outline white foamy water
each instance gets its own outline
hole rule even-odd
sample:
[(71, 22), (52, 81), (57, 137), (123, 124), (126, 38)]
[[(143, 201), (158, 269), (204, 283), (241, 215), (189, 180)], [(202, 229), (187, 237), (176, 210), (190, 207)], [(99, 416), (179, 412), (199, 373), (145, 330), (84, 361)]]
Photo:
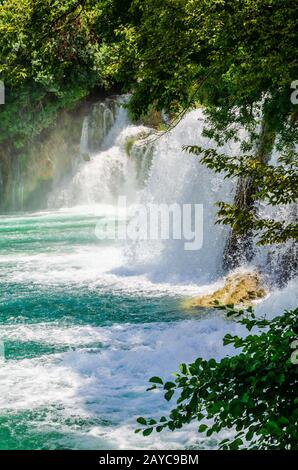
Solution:
[[(170, 372), (176, 370), (178, 362), (190, 362), (200, 354), (207, 358), (222, 356), (222, 332), (228, 328), (224, 319), (218, 319), (216, 326), (214, 320), (210, 318), (201, 322), (193, 321), (131, 325), (118, 325), (108, 328), (75, 327), (66, 329), (51, 325), (40, 325), (24, 326), (15, 331), (11, 328), (3, 328), (1, 332), (5, 340), (39, 341), (54, 344), (65, 344), (77, 348), (66, 353), (43, 356), (29, 360), (7, 361), (0, 369), (1, 396), (0, 401), (1, 414), (12, 410), (19, 413), (28, 409), (32, 410), (47, 409), (44, 413), (47, 426), (54, 427), (57, 414), (50, 407), (54, 404), (60, 407), (59, 420), (63, 423), (73, 414), (84, 419), (99, 416), (110, 424), (106, 426), (95, 425), (90, 427), (85, 438), (85, 447), (90, 448), (96, 441), (111, 448), (123, 448), (127, 446), (135, 448), (179, 448), (199, 441), (196, 431), (193, 426), (176, 435), (167, 432), (158, 437), (154, 436), (148, 441), (134, 434), (135, 419), (140, 414), (157, 416), (167, 412), (169, 408), (160, 393), (145, 393), (148, 378), (154, 375), (170, 378)], [(92, 349), (92, 345), (96, 340), (102, 343), (101, 349)], [(241, 330), (235, 323), (232, 327), (233, 333)], [(90, 344), (90, 348), (82, 349), (82, 345)], [(69, 428), (67, 433), (75, 431)], [(78, 433), (77, 439), (82, 439)], [(179, 348), (172, 347), (179, 344)]]
[(270, 292), (266, 299), (265, 299), (256, 306), (256, 312), (260, 315), (266, 315), (268, 318), (272, 318), (278, 315), (281, 315), (284, 310), (291, 310), (297, 308), (298, 303), (298, 299), (297, 278), (292, 279), (286, 287), (279, 289), (275, 289)]
[[(216, 174), (200, 164), (199, 158), (182, 150), (182, 145), (198, 145), (204, 148), (211, 147), (213, 142), (202, 136), (204, 118), (201, 109), (188, 113), (182, 121), (171, 131), (155, 141), (152, 165), (145, 188), (139, 195), (140, 202), (145, 205), (150, 203), (161, 204), (199, 204), (203, 205), (204, 214), (203, 219), (203, 245), (201, 249), (196, 251), (186, 251), (184, 246), (185, 240), (150, 241), (132, 244), (127, 251), (130, 262), (138, 272), (146, 272), (154, 282), (167, 280), (172, 283), (193, 281), (200, 284), (215, 281), (221, 275), (221, 261), (227, 234), (226, 228), (221, 226), (215, 226), (216, 214), (215, 203), (220, 200), (231, 200), (234, 185), (224, 180), (222, 176)], [(227, 144), (221, 151), (233, 153), (239, 148), (235, 145)]]
[[(81, 163), (73, 176), (67, 183), (63, 182), (63, 187), (59, 186), (49, 198), (49, 207), (55, 207), (67, 206), (69, 207), (85, 205), (89, 206), (106, 203), (107, 204), (115, 203), (117, 195), (122, 195), (127, 197), (131, 201), (136, 200), (136, 193), (138, 184), (136, 178), (136, 162), (130, 158), (127, 152), (127, 146), (130, 141), (139, 136), (152, 131), (144, 126), (135, 126), (130, 123), (125, 109), (118, 104), (115, 117), (111, 117), (113, 124), (111, 127), (107, 127), (103, 118), (103, 128), (100, 133), (103, 137), (100, 150), (89, 153), (88, 146), (88, 118), (84, 118), (81, 141), (81, 153), (88, 156), (89, 161)], [(107, 108), (103, 108), (104, 116), (107, 111), (112, 112)]]

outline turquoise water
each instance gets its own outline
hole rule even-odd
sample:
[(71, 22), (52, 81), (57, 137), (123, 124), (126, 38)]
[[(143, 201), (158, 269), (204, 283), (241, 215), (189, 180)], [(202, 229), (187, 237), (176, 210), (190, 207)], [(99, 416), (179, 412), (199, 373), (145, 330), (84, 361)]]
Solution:
[(229, 325), (214, 313), (195, 316), (181, 309), (181, 298), (196, 292), (196, 285), (178, 286), (151, 282), (143, 275), (131, 275), (132, 266), (126, 271), (122, 245), (97, 240), (95, 233), (95, 224), (106, 222), (105, 214), (79, 209), (76, 210), (0, 216), (0, 339), (3, 343), (5, 355), (0, 361), (0, 449), (55, 449), (169, 448), (204, 447), (213, 444), (199, 440), (193, 426), (179, 433), (151, 436), (147, 439), (133, 433), (135, 418), (141, 414), (157, 416), (167, 411), (168, 406), (159, 394), (145, 392), (147, 381), (154, 374), (169, 376), (181, 361), (190, 361), (201, 354), (208, 356), (221, 354), (221, 336)]

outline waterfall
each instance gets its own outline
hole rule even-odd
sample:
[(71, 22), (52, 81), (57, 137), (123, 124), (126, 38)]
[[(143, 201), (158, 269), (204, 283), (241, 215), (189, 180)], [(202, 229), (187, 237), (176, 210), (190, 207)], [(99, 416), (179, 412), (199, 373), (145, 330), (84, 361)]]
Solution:
[[(100, 150), (90, 155), (90, 161), (81, 164), (67, 186), (62, 189), (57, 199), (66, 206), (104, 204), (114, 204), (119, 196), (126, 196), (131, 203), (151, 204), (202, 204), (204, 212), (203, 228), (204, 232), (203, 248), (195, 252), (187, 252), (184, 248), (184, 240), (146, 241), (128, 241), (125, 249), (129, 270), (145, 273), (154, 280), (185, 282), (191, 281), (205, 283), (216, 280), (222, 273), (221, 269), (223, 252), (228, 228), (215, 225), (216, 215), (215, 203), (219, 200), (231, 200), (233, 192), (234, 184), (200, 164), (199, 159), (182, 151), (182, 146), (198, 144), (207, 148), (213, 144), (203, 136), (204, 118), (202, 110), (191, 111), (173, 130), (165, 134), (155, 133), (145, 126), (135, 126), (130, 123), (126, 110), (118, 106), (113, 124), (102, 142)], [(231, 154), (239, 150), (236, 144), (228, 143), (222, 150)], [(87, 123), (89, 122), (89, 136), (92, 123), (85, 118), (83, 125), (82, 138), (86, 145)], [(103, 107), (97, 106), (96, 112)], [(104, 112), (102, 116), (111, 116)], [(142, 224), (142, 219), (136, 222)]]
[[(224, 179), (224, 175), (217, 174), (200, 164), (199, 158), (182, 150), (183, 145), (198, 145), (204, 148), (214, 147), (215, 143), (202, 135), (206, 117), (201, 109), (189, 112), (173, 129), (165, 133), (157, 133), (145, 126), (131, 124), (126, 110), (122, 105), (123, 99), (118, 98), (96, 104), (89, 115), (83, 119), (80, 149), (81, 154), (85, 156), (67, 182), (57, 188), (51, 196), (50, 203), (56, 207), (84, 205), (115, 204), (119, 196), (126, 196), (129, 203), (152, 204), (203, 204), (203, 247), (196, 251), (185, 251), (184, 240), (143, 240), (127, 241), (124, 249), (127, 262), (122, 273), (144, 273), (153, 281), (185, 283), (193, 282), (201, 284), (213, 282), (224, 275), (223, 266), (223, 256), (229, 232), (227, 226), (215, 225), (217, 210), (215, 203), (219, 201), (233, 202), (237, 181)], [(297, 270), (297, 253), (294, 245), (287, 244), (282, 247), (258, 248), (255, 255), (250, 263), (250, 267), (255, 267), (270, 278), (282, 277), (283, 266), (288, 266), (292, 262), (291, 271)], [(217, 149), (223, 153), (236, 156), (240, 151), (239, 144), (232, 141)], [(279, 210), (281, 219), (292, 217), (297, 208), (281, 207)], [(266, 207), (262, 208), (267, 217), (272, 208)], [(136, 223), (142, 225), (145, 220), (139, 219)], [(292, 275), (284, 279), (291, 279)]]
[[(215, 174), (200, 163), (198, 158), (182, 150), (182, 145), (200, 145), (206, 148), (213, 144), (202, 135), (204, 124), (204, 118), (202, 110), (196, 110), (187, 114), (184, 118), (173, 130), (157, 138), (155, 142), (152, 163), (147, 181), (146, 186), (139, 196), (139, 201), (144, 204), (153, 203), (160, 204), (165, 203), (169, 205), (174, 203), (183, 204), (202, 204), (204, 211), (203, 229), (204, 233), (203, 246), (199, 251), (185, 251), (183, 240), (150, 241), (132, 244), (127, 250), (131, 266), (138, 270), (149, 273), (153, 280), (166, 280), (170, 282), (194, 282), (205, 283), (216, 280), (221, 274), (222, 257), (227, 234), (227, 230), (224, 226), (214, 225), (217, 211), (215, 205), (218, 200), (231, 200), (234, 184), (223, 179), (222, 175)], [(229, 143), (221, 150), (231, 153), (238, 151), (235, 145)]]
[[(261, 272), (266, 276), (268, 284), (274, 287), (283, 287), (292, 279), (298, 275), (298, 248), (296, 240), (289, 240), (281, 244), (275, 244), (270, 246), (258, 247), (252, 262), (258, 269)], [(275, 207), (263, 204), (260, 209), (259, 212), (260, 217), (266, 219), (273, 219), (277, 221), (290, 223), (298, 220), (298, 205), (296, 204), (282, 205)]]
[(95, 103), (91, 111), (89, 118), (88, 128), (89, 150), (92, 152), (97, 152), (100, 148), (106, 137), (113, 126), (115, 122), (115, 118), (119, 107), (124, 99), (116, 97), (114, 98), (108, 98), (104, 100), (104, 102)]
[[(197, 157), (182, 150), (183, 145), (199, 145), (206, 148), (213, 146), (213, 142), (203, 136), (204, 116), (202, 109), (189, 112), (176, 127), (167, 133), (153, 133), (152, 129), (142, 126), (135, 126), (130, 123), (126, 110), (118, 104), (109, 107), (98, 104), (84, 120), (82, 128), (81, 147), (82, 154), (94, 147), (94, 140), (101, 141), (100, 149), (90, 153), (90, 161), (83, 161), (66, 185), (55, 193), (56, 204), (66, 206), (103, 204), (114, 204), (119, 196), (126, 196), (131, 203), (151, 204), (202, 204), (204, 209), (203, 230), (203, 248), (194, 252), (184, 250), (184, 240), (152, 241), (148, 240), (128, 241), (125, 248), (127, 268), (123, 268), (123, 272), (144, 273), (154, 281), (210, 283), (222, 276), (222, 258), (228, 232), (226, 227), (215, 225), (217, 211), (215, 204), (218, 200), (232, 201), (235, 182), (225, 180), (223, 175), (218, 175), (202, 165)], [(239, 145), (229, 141), (220, 151), (236, 155), (239, 151)], [(113, 120), (110, 109), (116, 109)], [(98, 123), (99, 129), (95, 127), (94, 122)], [(144, 223), (139, 219), (138, 224)]]
[(151, 138), (152, 134), (152, 129), (147, 130), (136, 135), (137, 139), (133, 137), (127, 140), (126, 151), (131, 158), (135, 162), (136, 170), (136, 176), (138, 185), (140, 189), (144, 187), (147, 183), (149, 177), (153, 159), (154, 157), (154, 151), (155, 147), (154, 138)]
[[(147, 155), (142, 154), (144, 150), (138, 151), (134, 143), (140, 138), (150, 134), (152, 130), (142, 126), (135, 126), (130, 123), (127, 112), (122, 105), (123, 98), (108, 99), (103, 103), (96, 103), (89, 115), (83, 119), (80, 148), (81, 157), (83, 157), (68, 181), (63, 180), (49, 197), (49, 207), (70, 207), (78, 205), (113, 204), (119, 195), (126, 195), (130, 201), (135, 201), (140, 172), (144, 174), (145, 170), (140, 168), (140, 164), (146, 166), (145, 160)], [(133, 151), (130, 156), (129, 147)]]
[[(204, 211), (203, 229), (204, 233), (203, 248), (194, 252), (187, 252), (184, 248), (184, 240), (146, 241), (132, 242), (128, 241), (125, 250), (129, 268), (136, 272), (145, 272), (154, 280), (185, 282), (191, 281), (204, 283), (216, 280), (222, 273), (221, 269), (223, 252), (228, 228), (214, 224), (216, 219), (216, 210), (215, 203), (219, 200), (231, 200), (233, 192), (234, 184), (201, 165), (198, 158), (183, 151), (181, 146), (198, 144), (207, 148), (213, 143), (203, 136), (204, 118), (202, 110), (191, 111), (171, 132), (152, 134), (153, 130), (143, 126), (135, 126), (130, 123), (125, 107), (118, 106), (113, 121), (98, 150), (90, 154), (90, 161), (82, 162), (66, 186), (56, 196), (56, 202), (66, 206), (105, 204), (114, 204), (119, 196), (126, 196), (131, 203), (181, 204), (202, 204)], [(90, 147), (90, 134), (100, 136), (107, 130), (107, 122), (111, 122), (111, 114), (102, 106), (98, 105), (88, 118), (84, 118), (81, 142), (81, 152), (86, 152), (88, 148), (88, 134)], [(96, 133), (92, 117), (101, 110), (100, 131)], [(231, 153), (239, 151), (237, 145), (229, 143), (221, 150)]]
[(21, 170), (20, 157), (16, 156), (13, 161), (12, 168), (13, 179), (12, 188), (12, 206), (14, 210), (21, 209), (22, 211), (23, 206), (23, 202), (24, 188), (23, 179)]
[(84, 159), (84, 157), (89, 155), (89, 118), (87, 115), (84, 119), (82, 129), (80, 144), (80, 154)]

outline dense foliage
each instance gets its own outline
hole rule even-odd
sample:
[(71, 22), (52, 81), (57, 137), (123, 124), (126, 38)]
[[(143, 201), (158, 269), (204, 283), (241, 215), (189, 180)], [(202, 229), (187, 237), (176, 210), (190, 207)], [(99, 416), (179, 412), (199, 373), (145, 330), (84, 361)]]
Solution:
[(177, 405), (170, 413), (168, 418), (163, 416), (159, 420), (139, 418), (137, 422), (143, 426), (143, 433), (146, 437), (154, 430), (160, 432), (165, 429), (176, 430), (193, 421), (198, 421), (198, 431), (209, 436), (216, 434), (223, 430), (231, 429), (231, 437), (222, 440), (219, 447), (223, 449), (298, 449), (298, 360), (298, 351), (292, 351), (298, 332), (298, 310), (288, 311), (271, 321), (264, 319), (257, 319), (251, 309), (245, 312), (236, 310), (231, 306), (225, 308), (228, 316), (240, 317), (240, 321), (250, 332), (254, 327), (255, 333), (243, 337), (227, 335), (223, 338), (225, 345), (231, 344), (241, 350), (240, 354), (217, 361), (215, 359), (205, 360), (199, 357), (192, 365), (181, 364), (178, 373), (174, 375), (174, 381), (164, 383), (160, 377), (152, 377), (150, 390), (160, 389), (164, 391), (166, 401), (177, 397)]
[[(103, 55), (107, 64), (106, 73), (130, 81), (134, 91), (130, 104), (131, 112), (137, 117), (146, 113), (151, 107), (170, 111), (185, 110), (199, 102), (204, 104), (209, 121), (204, 134), (221, 144), (230, 139), (240, 140), (245, 158), (239, 157), (241, 168), (227, 156), (218, 155), (195, 148), (189, 150), (203, 157), (203, 161), (216, 171), (226, 172), (228, 177), (240, 175), (238, 196), (233, 204), (220, 203), (219, 221), (230, 224), (237, 237), (248, 230), (259, 238), (260, 243), (277, 243), (290, 239), (297, 239), (298, 228), (295, 219), (288, 224), (276, 218), (261, 220), (257, 209), (259, 200), (276, 205), (293, 203), (297, 198), (297, 161), (296, 146), (298, 142), (297, 115), (297, 105), (291, 98), (293, 91), (291, 86), (298, 76), (296, 21), (298, 10), (297, 5), (289, 0), (166, 0), (162, 2), (155, 0), (134, 0), (130, 9), (131, 14), (117, 31), (117, 41), (110, 41)], [(277, 151), (277, 166), (266, 169), (274, 145)], [(246, 135), (238, 132), (245, 128)]]
[(17, 0), (1, 0), (0, 5), (0, 78), (6, 85), (6, 106), (0, 107), (0, 142), (9, 141), (18, 146), (24, 145), (27, 140), (37, 135), (55, 119), (58, 110), (69, 106), (90, 93), (94, 87), (105, 87), (111, 85), (104, 77), (100, 63), (100, 50), (103, 39), (116, 25), (109, 25), (109, 30), (104, 21), (105, 7), (109, 8), (109, 2), (82, 0), (25, 0), (21, 2)]

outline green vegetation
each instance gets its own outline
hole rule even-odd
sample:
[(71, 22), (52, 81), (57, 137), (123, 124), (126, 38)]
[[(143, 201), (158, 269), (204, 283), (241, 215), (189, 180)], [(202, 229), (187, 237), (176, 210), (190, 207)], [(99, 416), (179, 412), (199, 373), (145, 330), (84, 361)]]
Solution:
[(67, 1), (62, 2), (54, 1), (25, 1), (9, 0), (1, 2), (0, 11), (0, 28), (1, 32), (0, 43), (0, 76), (6, 87), (6, 106), (1, 107), (0, 131), (1, 141), (12, 140), (17, 147), (23, 146), (27, 140), (39, 134), (44, 128), (48, 127), (56, 116), (59, 109), (67, 106), (86, 95), (95, 82), (94, 73), (92, 73), (92, 62), (95, 46), (92, 42), (90, 32), (86, 26), (86, 21), (78, 14), (81, 2)]
[[(105, 90), (114, 88), (115, 81), (106, 78), (102, 71), (101, 48), (103, 43), (111, 34), (117, 22), (107, 22), (106, 13), (110, 10), (111, 2), (81, 0), (25, 0), (21, 2), (17, 0), (0, 0), (0, 78), (5, 84), (6, 96), (5, 105), (0, 107), (0, 210), (21, 210), (37, 195), (31, 190), (40, 184), (40, 191), (45, 193), (51, 189), (51, 176), (46, 167), (46, 161), (41, 161), (39, 165), (32, 156), (34, 152), (63, 118), (65, 110), (72, 111), (78, 102), (92, 93), (102, 95)], [(17, 172), (21, 172), (25, 185), (24, 192), (16, 195), (14, 182)], [(32, 185), (27, 177), (31, 172)], [(36, 174), (36, 165), (40, 170)], [(75, 110), (80, 112), (79, 105)]]
[(13, 142), (15, 147), (22, 147), (35, 136), (39, 135), (43, 129), (49, 127), (56, 117), (59, 110), (69, 107), (88, 94), (96, 87), (104, 88), (112, 86), (113, 82), (107, 80), (102, 72), (101, 59), (101, 48), (105, 37), (110, 35), (117, 22), (115, 17), (115, 25), (106, 22), (105, 16), (111, 5), (111, 1), (67, 0), (25, 0), (21, 2), (17, 0), (1, 0), (0, 5), (0, 78), (6, 85), (6, 105), (0, 108), (0, 143)]
[[(133, 2), (131, 10), (135, 17), (117, 31), (121, 40), (109, 45), (110, 57), (114, 57), (113, 72), (119, 77), (128, 77), (130, 72), (134, 92), (130, 104), (130, 109), (135, 118), (144, 115), (152, 108), (182, 114), (198, 102), (204, 104), (209, 121), (204, 134), (222, 145), (230, 138), (240, 142), (241, 155), (235, 158), (210, 149), (206, 150), (197, 146), (185, 148), (200, 157), (203, 163), (215, 171), (225, 173), (227, 178), (238, 177), (238, 187), (233, 205), (219, 201), (219, 222), (231, 225), (232, 233), (226, 250), (227, 258), (234, 258), (227, 267), (235, 267), (243, 257), (249, 260), (252, 252), (252, 237), (256, 238), (258, 244), (281, 243), (292, 240), (294, 244), (298, 238), (298, 219), (285, 220), (278, 218), (278, 207), (297, 202), (297, 105), (291, 101), (291, 84), (298, 77), (296, 31), (297, 6), (290, 1), (256, 0), (185, 0), (166, 1), (149, 0)], [(298, 418), (297, 385), (297, 367), (290, 362), (290, 343), (296, 332), (297, 310), (270, 321), (241, 319), (246, 326), (267, 327), (265, 331), (243, 339), (226, 337), (225, 341), (242, 348), (241, 354), (233, 358), (228, 357), (219, 362), (200, 359), (188, 366), (182, 365), (174, 383), (163, 384), (166, 400), (171, 399), (176, 389), (181, 391), (176, 408), (171, 411), (169, 419), (162, 417), (159, 423), (140, 417), (139, 423), (145, 425), (144, 435), (167, 428), (175, 430), (195, 419), (200, 421), (208, 417), (212, 424), (202, 424), (198, 430), (210, 435), (223, 429), (236, 429), (237, 437), (222, 443), (222, 448), (298, 448), (297, 425)], [(258, 209), (261, 202), (273, 206), (273, 219), (261, 219)], [(274, 146), (277, 152), (277, 161), (275, 165), (268, 163)], [(152, 382), (162, 383), (161, 378), (152, 378)], [(245, 137), (239, 133), (240, 128), (246, 131)]]
[[(297, 199), (297, 155), (295, 146), (298, 142), (297, 107), (291, 100), (291, 84), (298, 76), (296, 33), (297, 6), (289, 0), (189, 0), (143, 1), (133, 0), (129, 20), (117, 29), (117, 41), (111, 42), (106, 51), (107, 64), (106, 73), (111, 73), (119, 79), (130, 80), (134, 92), (129, 107), (135, 118), (144, 115), (152, 108), (182, 113), (199, 102), (204, 104), (209, 121), (204, 133), (221, 145), (229, 139), (239, 140), (244, 154), (233, 160), (229, 156), (219, 155), (213, 151), (194, 148), (186, 149), (203, 157), (203, 162), (216, 171), (225, 171), (228, 177), (239, 176), (239, 183), (234, 204), (220, 203), (219, 222), (230, 224), (237, 239), (247, 233), (261, 244), (278, 243), (298, 237), (298, 227), (296, 221), (260, 220), (256, 208), (260, 200), (275, 205), (290, 204)], [(277, 165), (268, 167), (268, 161), (274, 145), (279, 155)], [(229, 249), (239, 258), (235, 238)], [(245, 138), (239, 134), (239, 128), (246, 130)], [(251, 247), (248, 243), (246, 255), (248, 259)]]
[(293, 352), (290, 348), (298, 334), (298, 309), (286, 312), (281, 316), (269, 321), (265, 319), (256, 319), (252, 309), (245, 311), (236, 311), (233, 306), (222, 307), (230, 317), (241, 317), (238, 321), (250, 331), (256, 327), (259, 331), (244, 337), (225, 335), (224, 345), (232, 344), (236, 348), (241, 348), (241, 353), (235, 356), (223, 358), (220, 362), (214, 359), (206, 360), (199, 358), (192, 364), (181, 364), (173, 382), (164, 383), (160, 377), (152, 377), (150, 391), (159, 388), (165, 392), (165, 399), (169, 401), (178, 394), (177, 405), (170, 413), (168, 418), (162, 416), (158, 422), (154, 419), (139, 418), (138, 423), (144, 426), (143, 434), (147, 436), (154, 430), (160, 432), (167, 428), (173, 431), (180, 428), (194, 420), (199, 421), (198, 431), (209, 436), (231, 428), (232, 436), (221, 441), (220, 449), (298, 449), (298, 398), (297, 393), (298, 371), (297, 361), (293, 361)]

